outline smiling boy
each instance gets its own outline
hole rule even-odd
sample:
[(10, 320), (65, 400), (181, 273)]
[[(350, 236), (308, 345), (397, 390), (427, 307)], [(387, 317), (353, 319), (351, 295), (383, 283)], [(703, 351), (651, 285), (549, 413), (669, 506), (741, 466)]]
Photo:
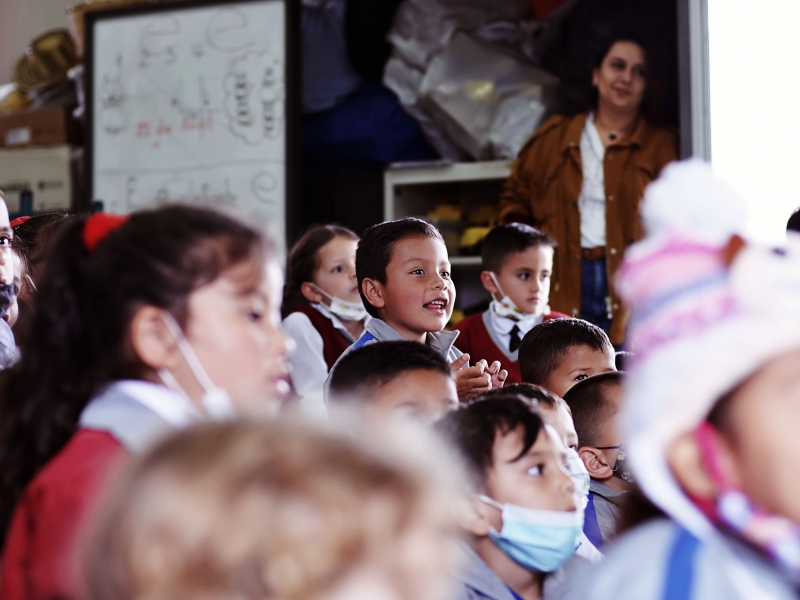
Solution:
[(478, 359), (484, 359), (488, 362), (500, 361), (509, 373), (507, 383), (521, 383), (521, 378), (518, 356), (521, 339), (535, 326), (544, 321), (568, 316), (563, 314), (549, 311), (549, 299), (555, 242), (550, 236), (528, 225), (517, 223), (495, 227), (485, 238), (482, 245), (482, 267), (481, 280), (484, 287), (493, 297), (488, 311), (462, 319), (455, 327), (461, 334), (455, 344), (460, 350)]
[(356, 273), (364, 306), (373, 318), (367, 325), (364, 333), (347, 351), (377, 342), (406, 340), (423, 343), (444, 357), (454, 371), (459, 399), (463, 401), (503, 385), (507, 375), (498, 361), (490, 365), (483, 359), (473, 366), (469, 367), (470, 356), (459, 351), (454, 345), (458, 332), (443, 331), (452, 313), (456, 291), (450, 275), (451, 268), (446, 247), (440, 234), (433, 226), (419, 219), (407, 218), (376, 225), (368, 229), (359, 243), (356, 254)]

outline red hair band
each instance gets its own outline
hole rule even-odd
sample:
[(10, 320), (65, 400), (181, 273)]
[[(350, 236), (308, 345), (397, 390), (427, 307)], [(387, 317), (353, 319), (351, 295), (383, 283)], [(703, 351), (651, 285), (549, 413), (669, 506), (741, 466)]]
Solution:
[(91, 253), (94, 252), (98, 245), (112, 232), (128, 221), (129, 216), (125, 215), (119, 215), (102, 212), (98, 212), (91, 216), (84, 224), (82, 236), (84, 245), (87, 251)]
[(22, 216), (17, 218), (16, 218), (10, 222), (10, 227), (13, 229), (17, 227), (27, 221), (32, 217), (28, 216)]

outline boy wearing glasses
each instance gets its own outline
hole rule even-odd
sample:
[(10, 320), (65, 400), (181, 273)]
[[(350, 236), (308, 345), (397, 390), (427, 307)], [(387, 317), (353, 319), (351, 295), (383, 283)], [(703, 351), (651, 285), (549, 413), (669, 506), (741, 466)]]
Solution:
[(601, 550), (615, 536), (633, 481), (627, 464), (625, 451), (620, 439), (618, 416), (622, 404), (625, 376), (624, 372), (609, 372), (594, 376), (579, 382), (564, 394), (564, 398), (571, 410), (578, 439), (578, 453), (590, 476), (589, 496), (585, 516), (584, 531), (592, 543)]

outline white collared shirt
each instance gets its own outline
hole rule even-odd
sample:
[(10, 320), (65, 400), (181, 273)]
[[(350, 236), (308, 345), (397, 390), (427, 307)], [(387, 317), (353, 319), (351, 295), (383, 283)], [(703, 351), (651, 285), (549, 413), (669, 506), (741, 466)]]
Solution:
[(171, 390), (164, 385), (140, 380), (120, 380), (109, 385), (105, 392), (115, 389), (139, 402), (158, 415), (175, 428), (184, 428), (198, 421), (202, 418), (200, 411), (195, 407), (187, 397)]
[(604, 164), (605, 148), (595, 125), (593, 112), (588, 117), (581, 138), (580, 145), (581, 159), (583, 167), (583, 183), (578, 202), (580, 212), (581, 248), (605, 247), (606, 243), (606, 198), (604, 176)]
[[(324, 357), (324, 345), (322, 337), (306, 315), (300, 312), (296, 312), (287, 316), (283, 321), (283, 328), (296, 344), (296, 351), (288, 358), (289, 368), (294, 390), (300, 397), (301, 408), (310, 415), (322, 418), (327, 417), (327, 408), (324, 401), (323, 388), (328, 376), (328, 367)], [(352, 343), (356, 341), (339, 318), (330, 311), (328, 307), (320, 303), (311, 303), (312, 307), (330, 320), (335, 329), (339, 331)], [(364, 322), (365, 327), (370, 319), (368, 315)]]
[[(511, 331), (515, 325), (519, 327), (520, 332), (519, 336), (521, 340), (532, 328), (541, 323), (544, 315), (532, 316), (521, 321), (515, 321), (509, 318), (499, 316), (491, 307), (488, 311), (489, 318), (489, 322), (494, 334), (493, 339), (507, 355), (512, 356), (509, 348), (511, 337)], [(516, 356), (516, 352), (512, 355)]]

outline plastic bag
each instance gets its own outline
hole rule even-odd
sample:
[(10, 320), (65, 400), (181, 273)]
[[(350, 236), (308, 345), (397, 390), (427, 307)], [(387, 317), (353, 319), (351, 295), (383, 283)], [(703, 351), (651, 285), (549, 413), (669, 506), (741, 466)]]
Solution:
[(544, 120), (555, 102), (558, 79), (533, 65), (526, 64), (495, 47), (463, 33), (457, 33), (443, 50), (433, 58), (420, 84), (420, 106), (432, 119), (449, 139), (475, 160), (514, 158), (526, 140)]

